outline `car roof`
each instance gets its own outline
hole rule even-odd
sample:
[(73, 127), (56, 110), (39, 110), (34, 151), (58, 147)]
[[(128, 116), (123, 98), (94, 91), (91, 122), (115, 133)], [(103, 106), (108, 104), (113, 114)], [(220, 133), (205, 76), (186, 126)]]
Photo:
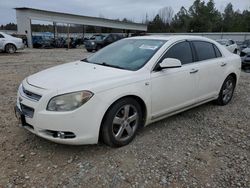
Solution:
[(208, 38), (200, 36), (183, 35), (147, 35), (149, 36), (144, 36), (132, 37), (130, 38), (137, 39), (147, 39), (164, 40), (168, 41), (171, 40), (199, 40), (211, 42), (213, 42), (215, 41)]

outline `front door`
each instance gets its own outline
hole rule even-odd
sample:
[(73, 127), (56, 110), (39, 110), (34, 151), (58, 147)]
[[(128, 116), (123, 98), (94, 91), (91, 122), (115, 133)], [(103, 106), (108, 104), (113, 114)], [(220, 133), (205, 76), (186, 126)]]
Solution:
[(151, 89), (152, 94), (151, 98), (152, 104), (152, 119), (156, 119), (166, 115), (182, 108), (188, 107), (196, 102), (195, 95), (195, 91), (197, 88), (198, 75), (197, 72), (197, 65), (193, 61), (193, 57), (191, 48), (189, 42), (185, 41), (176, 44), (169, 49), (164, 55), (159, 63), (166, 58), (174, 58), (179, 59), (182, 63), (182, 67), (178, 68), (171, 68), (158, 71), (153, 71), (151, 74)]

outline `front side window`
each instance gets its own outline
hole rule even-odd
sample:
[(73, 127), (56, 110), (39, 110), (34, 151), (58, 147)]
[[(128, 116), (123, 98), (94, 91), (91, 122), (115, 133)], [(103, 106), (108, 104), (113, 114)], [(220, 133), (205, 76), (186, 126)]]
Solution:
[(166, 41), (165, 40), (143, 39), (123, 39), (109, 45), (88, 58), (83, 60), (84, 61), (90, 63), (113, 67), (122, 69), (135, 71), (139, 69), (145, 65), (162, 46)]
[(215, 50), (214, 49), (213, 44), (208, 42), (202, 41), (194, 41), (192, 42), (196, 50), (198, 61), (200, 61), (216, 58)]
[(108, 42), (113, 42), (114, 40), (112, 35), (109, 35), (104, 39)]
[(191, 51), (190, 43), (185, 41), (186, 42), (181, 42), (177, 44), (176, 44), (168, 50), (164, 56), (163, 56), (162, 60), (166, 58), (174, 58), (180, 60), (182, 64), (186, 64), (191, 63), (193, 62), (192, 49)]

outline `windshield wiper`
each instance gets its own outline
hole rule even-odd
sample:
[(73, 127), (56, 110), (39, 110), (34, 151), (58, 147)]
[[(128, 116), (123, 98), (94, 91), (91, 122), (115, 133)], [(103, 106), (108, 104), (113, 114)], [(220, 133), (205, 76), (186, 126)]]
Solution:
[(98, 65), (101, 65), (109, 67), (121, 69), (125, 69), (125, 68), (115, 65), (108, 64), (104, 62), (99, 64), (98, 62)]
[(102, 63), (94, 63), (87, 60), (89, 59), (86, 58), (80, 61), (82, 61), (88, 63), (90, 63), (104, 66), (115, 68), (121, 69), (125, 69), (125, 68), (115, 65), (108, 64), (104, 62)]

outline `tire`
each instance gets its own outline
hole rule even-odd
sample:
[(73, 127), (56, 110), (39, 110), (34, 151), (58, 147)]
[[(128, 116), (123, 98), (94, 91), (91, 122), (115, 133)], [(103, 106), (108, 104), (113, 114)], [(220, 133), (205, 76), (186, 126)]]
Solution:
[(92, 50), (88, 49), (87, 50), (88, 52), (92, 52)]
[(110, 107), (105, 116), (102, 125), (101, 134), (103, 142), (108, 145), (112, 147), (121, 147), (126, 145), (130, 143), (134, 138), (138, 129), (143, 123), (143, 118), (142, 111), (141, 107), (137, 101), (132, 98), (124, 98), (116, 102)]
[(221, 88), (218, 99), (216, 100), (217, 104), (223, 106), (228, 104), (231, 100), (232, 99), (235, 88), (236, 82), (235, 78), (231, 75), (229, 75), (225, 80)]
[(12, 54), (16, 52), (16, 48), (15, 45), (11, 44), (7, 44), (5, 47), (5, 51), (8, 53)]

